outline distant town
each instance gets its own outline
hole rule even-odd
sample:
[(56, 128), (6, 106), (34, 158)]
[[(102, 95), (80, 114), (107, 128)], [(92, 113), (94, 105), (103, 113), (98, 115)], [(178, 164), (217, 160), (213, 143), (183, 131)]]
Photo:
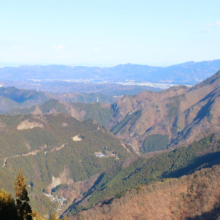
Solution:
[(50, 193), (46, 194), (48, 193), (45, 193), (45, 197), (46, 195), (52, 202), (57, 203), (58, 203), (58, 206), (57, 211), (61, 210), (65, 203), (66, 203), (67, 199), (63, 197), (55, 196)]

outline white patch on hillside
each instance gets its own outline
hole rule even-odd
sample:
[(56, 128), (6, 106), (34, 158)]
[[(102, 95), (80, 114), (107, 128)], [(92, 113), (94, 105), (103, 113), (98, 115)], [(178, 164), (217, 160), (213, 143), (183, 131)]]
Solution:
[(44, 128), (44, 125), (38, 122), (30, 122), (27, 120), (26, 120), (22, 122), (17, 126), (18, 131), (19, 130), (32, 129), (37, 127)]
[(80, 135), (77, 135), (71, 138), (73, 139), (71, 140), (76, 141), (82, 141), (82, 138), (78, 136)]
[(52, 189), (61, 184), (68, 184), (66, 185), (73, 184), (74, 182), (74, 180), (70, 178), (70, 173), (68, 168), (64, 168), (63, 173), (62, 171), (59, 175), (59, 177), (54, 177), (52, 174), (52, 180), (50, 184), (48, 186), (48, 188), (47, 186), (49, 192), (51, 192)]
[(64, 127), (68, 127), (68, 124), (65, 122), (63, 122), (62, 125)]

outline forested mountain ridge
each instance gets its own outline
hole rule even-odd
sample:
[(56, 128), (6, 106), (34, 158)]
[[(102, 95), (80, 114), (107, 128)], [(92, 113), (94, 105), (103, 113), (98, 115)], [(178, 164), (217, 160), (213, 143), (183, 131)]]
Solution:
[(18, 89), (14, 87), (7, 87), (9, 88), (0, 87), (0, 113), (2, 113), (10, 110), (15, 108), (24, 107), (22, 108), (29, 106), (42, 103), (50, 99), (49, 98), (44, 92), (38, 92), (34, 90), (30, 90)]
[(160, 180), (170, 178), (177, 178), (192, 173), (196, 170), (199, 170), (206, 167), (211, 167), (216, 164), (220, 164), (220, 145), (219, 134), (217, 135), (211, 135), (203, 139), (188, 146), (183, 147), (146, 158), (142, 156), (128, 163), (120, 164), (116, 164), (101, 175), (80, 201), (74, 202), (67, 210), (64, 215), (72, 216), (84, 210), (88, 210), (102, 201), (102, 205), (111, 203), (115, 199), (122, 197), (128, 189), (136, 188), (141, 185), (145, 185)]
[[(32, 90), (19, 89), (14, 87), (10, 87), (4, 88), (5, 87), (0, 87), (0, 113), (10, 112), (11, 110), (13, 113), (13, 109), (21, 109), (21, 113), (23, 108), (24, 109), (28, 107), (32, 107), (33, 110), (32, 106), (42, 104), (51, 99), (56, 99), (62, 102), (71, 102), (88, 103), (92, 103), (97, 102), (97, 100), (101, 103), (113, 103), (119, 97), (115, 97), (102, 94), (90, 93), (91, 94), (72, 92), (74, 93), (57, 94), (44, 92), (40, 91)], [(19, 110), (16, 111), (15, 114), (19, 113)]]
[(109, 104), (97, 102), (91, 103), (84, 103), (66, 102), (62, 102), (56, 99), (51, 99), (46, 102), (42, 104), (38, 105), (34, 105), (26, 108), (17, 108), (13, 109), (10, 111), (6, 112), (6, 114), (11, 115), (15, 115), (19, 114), (24, 115), (32, 114), (35, 115), (44, 114), (63, 113), (67, 113), (73, 117), (79, 120), (84, 120), (89, 119), (96, 120), (99, 124), (104, 126), (111, 120), (113, 112), (111, 105)]
[(165, 220), (174, 219), (178, 220), (183, 219), (200, 220), (211, 219), (220, 220), (220, 214), (219, 209), (220, 201), (219, 199), (220, 195), (220, 165), (216, 165), (211, 168), (206, 168), (189, 175), (176, 179), (168, 179), (147, 185), (137, 187), (126, 191), (121, 197), (117, 197), (107, 202), (103, 201), (101, 202), (93, 208), (85, 211), (80, 212), (77, 216), (70, 217), (70, 219), (75, 220), (81, 219), (86, 220), (105, 220), (118, 219), (125, 220), (129, 219), (133, 220), (138, 219), (142, 220), (147, 219), (161, 219)]
[(55, 208), (55, 207), (43, 193), (50, 193), (52, 189), (58, 186), (65, 186), (66, 198), (70, 202), (81, 197), (87, 188), (97, 179), (97, 175), (103, 172), (114, 164), (131, 156), (132, 149), (127, 148), (105, 128), (101, 126), (96, 122), (92, 120), (79, 121), (67, 114), (57, 114), (39, 115), (18, 115), (12, 116), (4, 115), (0, 115), (0, 176), (1, 174), (0, 185), (6, 190), (13, 192), (13, 187), (14, 177), (21, 167), (26, 178), (35, 210), (39, 210), (43, 213), (47, 213)]

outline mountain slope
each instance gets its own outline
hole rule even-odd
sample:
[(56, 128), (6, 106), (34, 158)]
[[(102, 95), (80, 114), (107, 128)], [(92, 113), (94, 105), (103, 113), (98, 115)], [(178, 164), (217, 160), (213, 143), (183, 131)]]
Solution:
[(163, 181), (131, 189), (125, 192), (121, 198), (116, 198), (107, 202), (103, 201), (93, 208), (78, 214), (77, 217), (71, 217), (72, 220), (77, 219), (92, 220), (92, 219), (101, 220), (119, 219), (123, 220), (132, 219), (130, 220), (141, 219), (162, 219), (166, 220), (171, 219), (195, 219), (199, 220), (206, 219), (220, 219), (219, 207), (220, 203), (219, 196), (220, 198), (220, 165), (216, 165), (211, 168), (202, 169), (201, 171), (197, 171), (193, 174), (176, 179), (167, 179)]
[(130, 163), (121, 164), (117, 164), (102, 174), (84, 196), (81, 201), (78, 201), (72, 204), (64, 214), (70, 216), (74, 215), (83, 210), (91, 209), (90, 208), (102, 201), (107, 204), (113, 198), (117, 198), (122, 196), (126, 190), (137, 187), (137, 186), (146, 184), (166, 178), (176, 178), (193, 172), (204, 167), (209, 167), (220, 162), (219, 156), (220, 154), (220, 145), (219, 136), (212, 135), (205, 138), (198, 142), (195, 142), (187, 147), (183, 147), (154, 156), (146, 158), (145, 157), (141, 157)]
[[(167, 146), (171, 147), (177, 144), (191, 143), (194, 140), (199, 139), (208, 133), (210, 129), (214, 132), (214, 130), (219, 131), (220, 126), (219, 121), (220, 116), (219, 107), (220, 102), (219, 98), (220, 90), (219, 91), (220, 81), (219, 76), (220, 72), (217, 73), (203, 82), (190, 88), (181, 86), (168, 89), (158, 93), (150, 92), (143, 92), (135, 96), (127, 96), (117, 100), (114, 106), (113, 119), (109, 122), (108, 126), (115, 135), (131, 145), (136, 151), (143, 150), (146, 152), (152, 151), (152, 146), (157, 140), (156, 135), (162, 135), (161, 138), (168, 137), (168, 143), (160, 146), (159, 150), (164, 150)], [(131, 119), (127, 120), (128, 116), (138, 111), (142, 112), (131, 124)], [(122, 127), (118, 125), (123, 124)]]
[(7, 87), (9, 88), (0, 87), (0, 104), (1, 102), (0, 109), (0, 113), (2, 113), (10, 110), (14, 108), (25, 107), (40, 103), (42, 103), (48, 100), (49, 98), (46, 94), (42, 92), (38, 92), (34, 90), (30, 90), (18, 89), (14, 87)]
[[(46, 202), (48, 199), (42, 192), (51, 192), (52, 189), (63, 184), (67, 186), (70, 192), (66, 195), (70, 202), (81, 197), (84, 190), (92, 184), (97, 179), (96, 175), (101, 173), (118, 162), (127, 158), (132, 155), (125, 145), (121, 145), (120, 141), (116, 138), (106, 129), (93, 120), (79, 121), (67, 114), (60, 114), (59, 113), (46, 115), (18, 115), (12, 116), (4, 115), (0, 115), (0, 172), (2, 177), (0, 181), (0, 186), (13, 193), (13, 187), (14, 177), (21, 167), (26, 179), (26, 181), (33, 199), (41, 197), (42, 202), (38, 205), (44, 204), (44, 209), (42, 212), (48, 213)], [(89, 181), (86, 183), (83, 181)]]
[[(33, 90), (19, 89), (14, 87), (10, 87), (4, 88), (5, 87), (0, 87), (0, 113), (11, 112), (9, 111), (15, 112), (15, 113), (20, 111), (23, 112), (31, 112), (33, 109), (32, 105), (42, 104), (47, 101), (51, 99), (56, 99), (62, 102), (68, 102), (91, 103), (98, 102), (105, 103), (112, 103), (120, 97), (115, 97), (102, 94), (90, 93), (91, 94), (83, 93), (79, 93), (77, 92), (61, 94), (48, 93), (40, 91)], [(31, 107), (31, 111), (28, 110), (27, 107)]]
[(52, 99), (40, 105), (36, 105), (26, 108), (16, 108), (12, 110), (7, 112), (8, 115), (15, 115), (19, 114), (23, 115), (32, 114), (37, 115), (42, 114), (63, 113), (67, 113), (71, 115), (73, 117), (79, 120), (83, 120), (90, 119), (96, 120), (99, 124), (104, 126), (111, 120), (112, 114), (113, 112), (110, 104), (103, 104), (98, 102), (92, 103), (78, 103), (70, 102), (68, 103), (59, 101), (56, 99)]

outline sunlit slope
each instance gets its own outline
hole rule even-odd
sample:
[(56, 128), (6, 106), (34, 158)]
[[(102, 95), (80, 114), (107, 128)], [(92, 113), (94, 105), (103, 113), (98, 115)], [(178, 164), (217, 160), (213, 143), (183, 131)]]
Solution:
[(107, 219), (105, 220), (118, 219), (124, 220), (131, 219), (164, 219), (162, 220), (174, 219), (178, 220), (183, 219), (219, 219), (220, 215), (219, 213), (220, 179), (220, 165), (216, 165), (211, 168), (207, 168), (200, 171), (197, 171), (193, 174), (176, 179), (168, 179), (147, 185), (140, 186), (126, 191), (121, 197), (116, 197), (107, 201), (103, 201), (93, 208), (80, 213), (76, 216), (71, 217), (69, 218), (75, 220), (79, 219), (90, 220), (94, 219), (98, 220)]
[[(219, 97), (220, 93), (220, 77), (219, 79), (220, 72), (217, 73), (201, 83), (189, 88), (182, 86), (174, 87), (158, 93), (150, 92), (143, 92), (135, 96), (127, 96), (118, 100), (113, 106), (113, 117), (108, 126), (115, 135), (131, 145), (137, 151), (148, 152), (158, 150), (163, 150), (169, 147), (182, 144), (188, 144), (195, 140), (198, 140), (210, 133), (219, 131), (220, 121), (219, 123), (220, 113), (219, 109), (220, 101)], [(158, 139), (164, 139), (164, 144), (157, 145)]]

